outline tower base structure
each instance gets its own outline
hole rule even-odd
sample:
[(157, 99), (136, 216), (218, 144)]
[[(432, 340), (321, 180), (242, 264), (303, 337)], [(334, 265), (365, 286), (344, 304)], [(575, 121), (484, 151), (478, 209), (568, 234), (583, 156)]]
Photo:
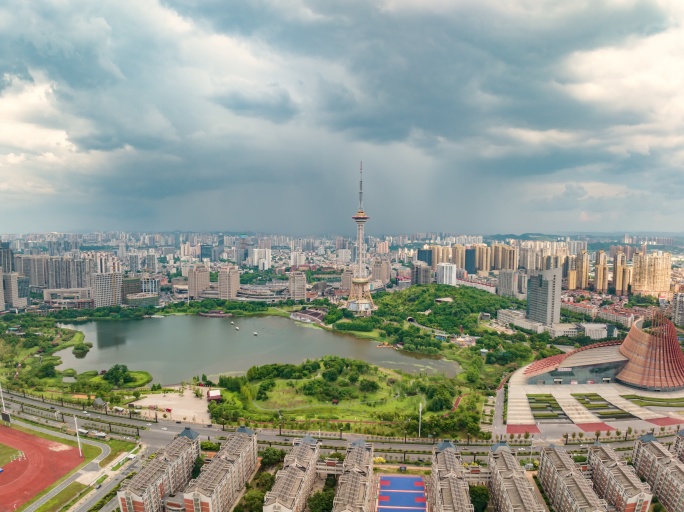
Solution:
[(373, 302), (370, 291), (369, 278), (353, 278), (352, 281), (351, 288), (347, 304), (347, 309), (352, 312), (357, 316), (370, 316), (375, 309), (378, 309)]

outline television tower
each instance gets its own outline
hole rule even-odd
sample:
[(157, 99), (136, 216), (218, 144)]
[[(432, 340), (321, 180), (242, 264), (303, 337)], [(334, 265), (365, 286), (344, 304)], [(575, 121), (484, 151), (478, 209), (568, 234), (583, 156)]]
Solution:
[(347, 304), (347, 309), (353, 312), (358, 316), (370, 316), (376, 307), (373, 302), (370, 291), (369, 279), (365, 263), (364, 236), (364, 224), (369, 218), (364, 211), (363, 206), (363, 178), (362, 163), (361, 161), (360, 171), (359, 194), (359, 205), (357, 213), (352, 217), (357, 225), (357, 253), (356, 264), (354, 267), (351, 288)]

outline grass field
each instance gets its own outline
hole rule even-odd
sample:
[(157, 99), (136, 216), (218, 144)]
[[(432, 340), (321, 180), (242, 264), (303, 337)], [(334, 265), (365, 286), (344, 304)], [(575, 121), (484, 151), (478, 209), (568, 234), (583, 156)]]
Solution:
[(73, 482), (43, 505), (37, 509), (37, 512), (53, 512), (58, 511), (65, 505), (75, 498), (88, 487), (85, 485), (78, 482)]
[(125, 452), (129, 452), (135, 448), (136, 444), (124, 441), (116, 440), (111, 440), (106, 442), (111, 448), (111, 453), (100, 462), (100, 467), (105, 467), (123, 453)]
[(9, 463), (14, 455), (18, 454), (18, 450), (8, 446), (0, 444), (0, 467), (4, 466), (5, 464)]

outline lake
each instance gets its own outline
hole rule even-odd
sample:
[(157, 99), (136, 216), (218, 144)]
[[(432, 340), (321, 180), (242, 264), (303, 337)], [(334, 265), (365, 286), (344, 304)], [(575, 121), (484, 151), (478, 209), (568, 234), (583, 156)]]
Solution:
[(330, 355), (362, 360), (375, 365), (411, 373), (435, 372), (454, 377), (460, 370), (457, 363), (399, 351), (387, 348), (377, 348), (377, 342), (358, 339), (352, 336), (328, 331), (280, 317), (266, 316), (235, 318), (209, 318), (185, 315), (130, 321), (95, 321), (79, 324), (64, 324), (64, 327), (83, 331), (86, 341), (94, 345), (85, 358), (77, 359), (69, 348), (57, 353), (62, 359), (60, 370), (71, 368), (79, 372), (90, 370), (106, 370), (115, 364), (125, 364), (132, 370), (146, 370), (152, 374), (156, 383), (173, 384), (191, 380), (192, 376), (204, 374), (215, 377), (220, 374), (241, 375), (252, 366), (273, 363), (289, 363), (298, 364), (305, 360)]

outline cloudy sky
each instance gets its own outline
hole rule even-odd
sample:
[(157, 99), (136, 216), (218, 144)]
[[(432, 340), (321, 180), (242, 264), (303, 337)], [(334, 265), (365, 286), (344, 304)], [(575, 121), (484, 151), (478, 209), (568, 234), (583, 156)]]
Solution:
[(0, 4), (0, 232), (99, 230), (256, 230), (297, 233), (353, 232), (359, 161), (363, 160), (369, 233), (439, 230), (470, 233), (597, 231), (684, 231), (684, 3), (680, 0), (171, 0), (49, 0), (38, 2), (6, 0)]

